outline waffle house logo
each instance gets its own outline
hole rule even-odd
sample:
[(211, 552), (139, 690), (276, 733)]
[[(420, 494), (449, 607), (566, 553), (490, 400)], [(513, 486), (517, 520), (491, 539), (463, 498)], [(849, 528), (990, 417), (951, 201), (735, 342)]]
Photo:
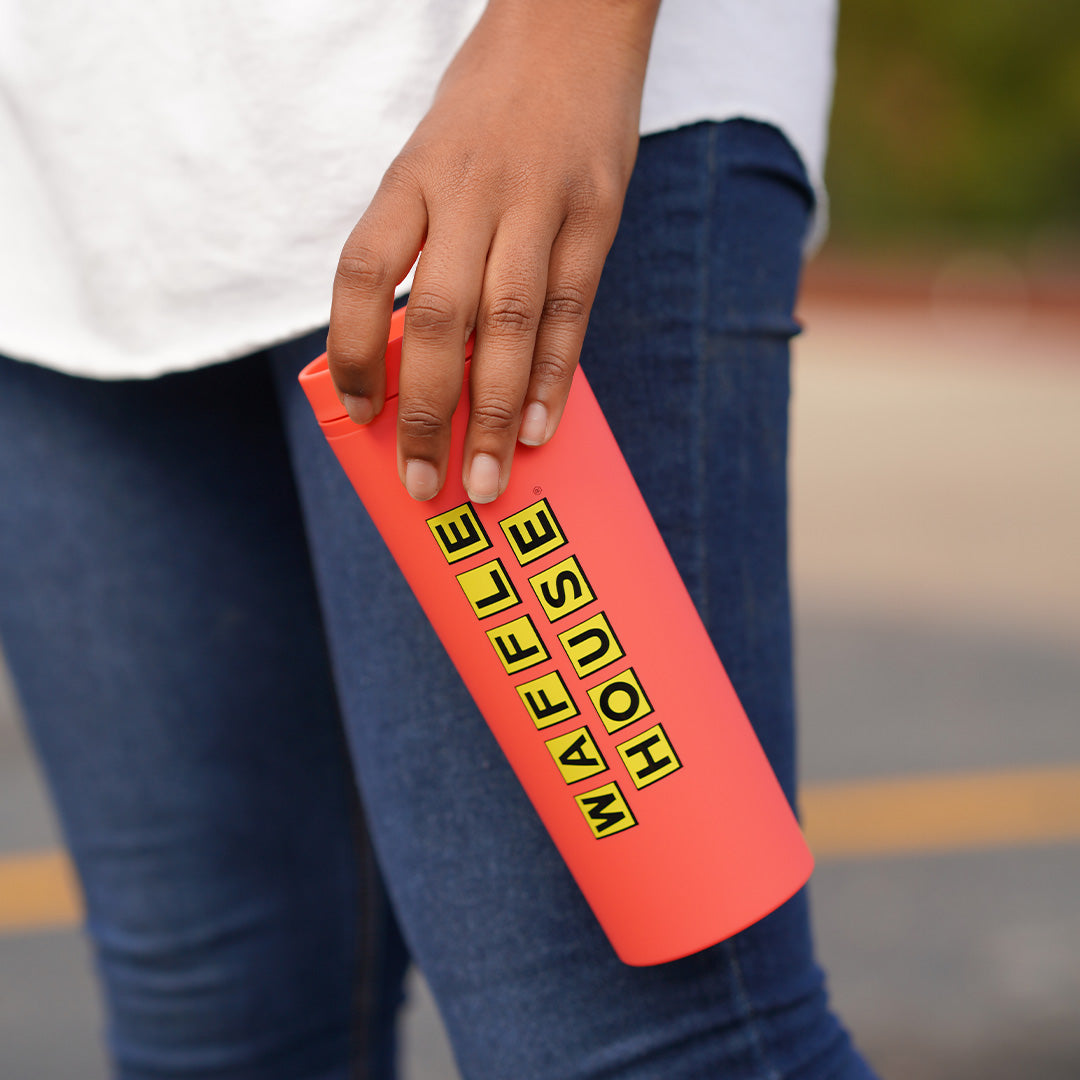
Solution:
[(464, 598), (521, 701), (523, 722), (530, 722), (544, 742), (557, 775), (568, 788), (589, 830), (599, 839), (633, 828), (639, 821), (625, 793), (643, 789), (671, 775), (683, 766), (661, 723), (641, 724), (655, 713), (647, 693), (581, 563), (546, 497), (501, 520), (494, 544), (470, 503), (465, 503), (426, 521), (443, 558), (452, 567)]

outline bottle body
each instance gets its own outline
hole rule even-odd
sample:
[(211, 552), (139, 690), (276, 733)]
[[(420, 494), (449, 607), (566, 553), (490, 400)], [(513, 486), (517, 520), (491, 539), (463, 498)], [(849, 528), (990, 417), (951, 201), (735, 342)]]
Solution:
[[(517, 447), (510, 485), (494, 503), (471, 505), (460, 482), (468, 399), (465, 391), (455, 414), (447, 485), (433, 501), (418, 504), (397, 480), (395, 401), (366, 428), (351, 424), (333, 393), (323, 357), (300, 376), (323, 430), (620, 958), (637, 965), (670, 961), (723, 940), (774, 910), (808, 879), (813, 863), (802, 834), (580, 368), (555, 437), (543, 447)], [(400, 354), (400, 317), (387, 359), (388, 373)]]

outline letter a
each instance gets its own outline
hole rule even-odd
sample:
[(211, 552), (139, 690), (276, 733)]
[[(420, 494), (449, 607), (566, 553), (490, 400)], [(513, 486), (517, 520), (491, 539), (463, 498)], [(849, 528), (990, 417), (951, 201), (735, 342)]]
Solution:
[(584, 749), (588, 740), (584, 732), (559, 755), (559, 761), (569, 767), (586, 767), (601, 764), (597, 758), (588, 756)]

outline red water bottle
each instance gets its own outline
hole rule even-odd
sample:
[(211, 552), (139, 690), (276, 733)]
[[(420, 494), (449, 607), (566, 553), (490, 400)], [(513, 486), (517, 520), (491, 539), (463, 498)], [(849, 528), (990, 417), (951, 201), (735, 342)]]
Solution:
[[(434, 500), (417, 503), (401, 486), (396, 468), (396, 395), (404, 317), (396, 311), (386, 355), (387, 405), (374, 422), (360, 428), (349, 419), (334, 390), (324, 356), (306, 367), (299, 378), (326, 436), (620, 958), (635, 966), (669, 961), (717, 943), (765, 916), (797, 891), (811, 874), (813, 861), (798, 826), (580, 367), (555, 436), (542, 447), (517, 446), (510, 483), (494, 503), (472, 505), (459, 479), (450, 479)], [(452, 422), (448, 478), (461, 477), (468, 404), (467, 381)]]

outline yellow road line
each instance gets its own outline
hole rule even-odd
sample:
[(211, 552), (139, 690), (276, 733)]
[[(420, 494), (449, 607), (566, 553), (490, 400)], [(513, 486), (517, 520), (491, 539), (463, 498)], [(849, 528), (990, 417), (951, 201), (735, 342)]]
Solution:
[(0, 933), (71, 926), (81, 919), (81, 899), (69, 861), (61, 852), (41, 852), (0, 858)]
[(807, 788), (802, 795), (803, 820), (810, 845), (819, 858), (828, 859), (924, 853), (1017, 846), (1080, 840), (1080, 766), (1065, 766), (978, 773), (929, 775), (894, 779), (838, 783)]
[[(1080, 841), (1080, 765), (994, 772), (931, 775), (807, 786), (801, 795), (806, 835), (817, 857), (823, 860), (921, 854)], [(56, 851), (0, 857), (0, 934), (74, 926), (82, 916), (79, 891), (66, 856)]]

